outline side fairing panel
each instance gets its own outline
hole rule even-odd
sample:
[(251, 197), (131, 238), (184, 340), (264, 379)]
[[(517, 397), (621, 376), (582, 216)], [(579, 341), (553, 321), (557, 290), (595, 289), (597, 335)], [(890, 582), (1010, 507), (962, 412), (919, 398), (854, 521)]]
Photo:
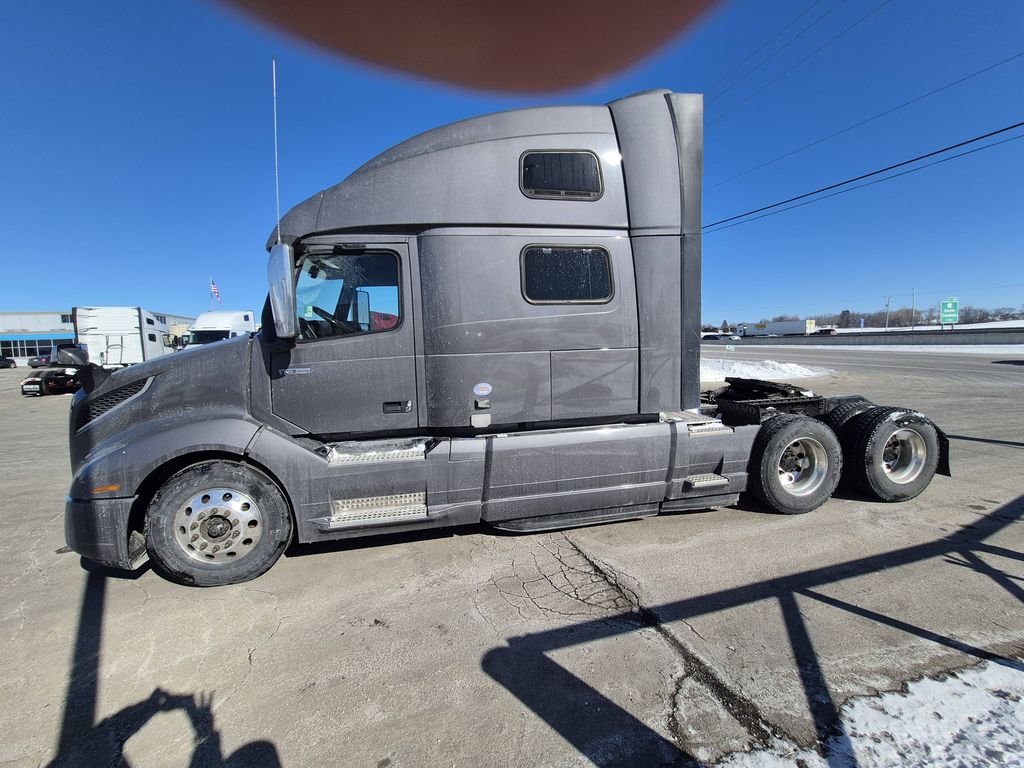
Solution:
[(600, 416), (611, 416), (635, 413), (637, 408), (638, 356), (636, 349), (600, 349), (594, 350), (556, 351), (551, 353), (551, 410), (553, 419), (590, 418)]
[(496, 521), (579, 511), (659, 502), (664, 499), (670, 451), (672, 425), (664, 423), (637, 425), (615, 425), (597, 428), (514, 434), (489, 438), (487, 484), (485, 491), (484, 521)]

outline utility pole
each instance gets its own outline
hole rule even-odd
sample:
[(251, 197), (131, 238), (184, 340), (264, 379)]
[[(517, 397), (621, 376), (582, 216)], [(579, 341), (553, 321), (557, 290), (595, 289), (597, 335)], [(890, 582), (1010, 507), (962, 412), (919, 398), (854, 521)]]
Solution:
[(887, 296), (886, 306), (885, 327), (885, 331), (888, 331), (889, 323), (889, 319), (890, 305), (891, 297)]
[(912, 324), (912, 331), (916, 329), (916, 288), (912, 288), (912, 314), (911, 318)]

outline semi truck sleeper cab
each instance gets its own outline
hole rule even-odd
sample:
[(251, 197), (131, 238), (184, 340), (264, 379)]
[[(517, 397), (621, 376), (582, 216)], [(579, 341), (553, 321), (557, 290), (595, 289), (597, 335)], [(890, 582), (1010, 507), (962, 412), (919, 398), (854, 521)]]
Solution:
[(802, 513), (822, 505), (843, 477), (880, 499), (896, 502), (920, 494), (937, 470), (948, 473), (948, 444), (940, 429), (910, 409), (880, 408), (856, 396), (828, 399), (789, 385), (739, 380), (702, 398), (699, 380), (703, 97), (656, 90), (599, 106), (542, 107), (484, 116), (429, 131), (399, 144), (286, 213), (267, 245), (269, 293), (260, 332), (136, 365), (109, 375), (87, 369), (69, 415), (73, 479), (66, 510), (67, 543), (84, 557), (121, 568), (137, 568), (147, 557), (164, 577), (200, 587), (241, 582), (265, 572), (291, 543), (480, 523), (517, 531), (565, 527), (731, 504), (748, 491), (778, 513)]

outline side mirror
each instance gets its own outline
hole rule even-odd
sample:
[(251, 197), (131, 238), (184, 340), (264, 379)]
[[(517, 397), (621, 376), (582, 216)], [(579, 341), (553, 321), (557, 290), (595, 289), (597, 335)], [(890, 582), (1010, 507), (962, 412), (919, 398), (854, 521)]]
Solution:
[(361, 330), (367, 332), (371, 330), (370, 323), (371, 318), (370, 309), (370, 296), (368, 291), (362, 290), (356, 290), (356, 320)]
[(179, 343), (182, 347), (186, 347), (191, 344), (192, 340), (192, 335), (189, 333), (184, 333), (179, 338)]
[(62, 366), (73, 367), (84, 367), (88, 365), (88, 352), (83, 348), (72, 346), (62, 347), (57, 350), (55, 363)]
[(294, 253), (291, 245), (277, 244), (271, 248), (268, 263), (268, 278), (270, 303), (274, 320), (276, 336), (282, 340), (295, 339), (298, 331), (297, 325), (294, 273)]

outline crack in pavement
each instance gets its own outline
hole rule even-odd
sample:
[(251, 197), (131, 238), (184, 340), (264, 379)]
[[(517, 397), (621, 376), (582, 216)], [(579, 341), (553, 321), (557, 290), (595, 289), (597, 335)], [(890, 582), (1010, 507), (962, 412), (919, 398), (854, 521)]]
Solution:
[[(756, 746), (767, 747), (773, 740), (783, 739), (796, 744), (794, 739), (764, 717), (754, 702), (733, 690), (716, 674), (711, 666), (692, 651), (663, 623), (657, 612), (643, 605), (636, 590), (624, 584), (620, 575), (612, 566), (585, 552), (578, 543), (563, 534), (564, 538), (584, 560), (630, 603), (644, 625), (653, 629), (662, 637), (683, 661), (685, 672), (677, 679), (667, 725), (681, 751), (688, 751), (689, 746), (682, 732), (678, 711), (678, 695), (685, 680), (692, 679), (701, 685), (746, 731)], [(699, 633), (688, 623), (682, 621), (699, 637)], [(637, 580), (630, 578), (636, 585)]]

